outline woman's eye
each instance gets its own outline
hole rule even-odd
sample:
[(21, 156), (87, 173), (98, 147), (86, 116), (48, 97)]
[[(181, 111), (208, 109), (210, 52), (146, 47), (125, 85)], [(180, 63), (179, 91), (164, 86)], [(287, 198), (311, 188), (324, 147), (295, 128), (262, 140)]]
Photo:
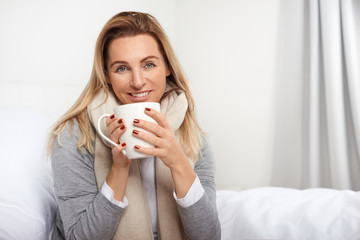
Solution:
[(145, 68), (151, 68), (155, 67), (155, 64), (153, 63), (147, 63), (145, 66)]
[(116, 72), (124, 72), (128, 70), (129, 69), (125, 66), (119, 66), (116, 70)]

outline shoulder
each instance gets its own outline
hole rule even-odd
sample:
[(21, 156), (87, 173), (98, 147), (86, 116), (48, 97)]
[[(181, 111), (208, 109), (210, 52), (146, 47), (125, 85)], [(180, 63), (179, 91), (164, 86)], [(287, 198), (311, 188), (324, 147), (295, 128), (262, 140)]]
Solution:
[(202, 136), (202, 146), (201, 153), (202, 155), (205, 154), (210, 151), (212, 152), (212, 148), (208, 138), (204, 136)]
[(55, 138), (54, 145), (51, 158), (53, 166), (59, 164), (64, 165), (67, 163), (71, 165), (75, 164), (74, 159), (81, 160), (79, 161), (88, 165), (92, 165), (93, 155), (89, 153), (86, 149), (78, 150), (78, 143), (79, 137), (81, 133), (78, 122), (74, 120), (66, 125), (64, 130)]
[(214, 168), (215, 167), (213, 151), (212, 152), (212, 147), (207, 137), (202, 137), (202, 148), (200, 152), (198, 157), (198, 161), (195, 164), (195, 169), (198, 168), (202, 168), (205, 166), (212, 168)]
[(78, 122), (79, 121), (73, 120), (67, 123), (64, 129), (57, 138), (57, 142), (61, 144), (65, 144), (77, 142), (81, 133)]

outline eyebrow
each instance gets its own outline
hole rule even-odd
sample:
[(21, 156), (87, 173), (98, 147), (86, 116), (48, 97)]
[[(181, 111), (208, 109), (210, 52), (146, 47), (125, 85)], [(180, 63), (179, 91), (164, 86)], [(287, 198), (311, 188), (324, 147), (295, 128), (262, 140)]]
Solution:
[[(140, 62), (144, 62), (147, 61), (147, 60), (152, 58), (159, 59), (159, 57), (151, 55), (149, 56), (148, 56), (142, 59)], [(128, 64), (128, 62), (120, 60), (118, 61), (116, 61), (111, 64), (110, 67), (111, 68), (114, 66), (112, 65), (119, 64)]]

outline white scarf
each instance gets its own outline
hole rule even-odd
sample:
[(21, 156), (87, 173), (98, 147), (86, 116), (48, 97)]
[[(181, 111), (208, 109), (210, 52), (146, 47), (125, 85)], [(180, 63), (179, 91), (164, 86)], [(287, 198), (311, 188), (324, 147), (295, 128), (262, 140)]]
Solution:
[[(126, 191), (125, 195), (129, 201), (129, 205), (122, 214), (118, 227), (114, 235), (113, 239), (153, 239), (151, 220), (144, 186), (142, 180), (140, 166), (138, 160), (132, 160), (130, 167)], [(159, 227), (158, 232), (160, 239), (186, 239), (178, 213), (176, 203), (172, 195), (173, 187), (173, 182), (170, 171), (159, 158), (156, 158), (155, 164), (158, 214)], [(161, 101), (161, 111), (165, 116), (173, 131), (176, 132), (183, 122), (188, 106), (187, 100), (185, 94), (174, 91)], [(99, 134), (96, 134), (95, 147), (95, 154), (94, 169), (98, 188), (100, 189), (108, 174), (112, 165), (112, 158), (111, 149), (109, 143), (100, 138)], [(98, 119), (105, 113), (112, 113), (114, 107), (121, 104), (112, 91), (109, 91), (109, 96), (105, 103), (106, 95), (102, 89), (88, 107), (88, 115), (93, 126), (98, 132), (97, 125)], [(103, 133), (107, 132), (104, 121), (101, 127)], [(167, 90), (172, 89), (168, 85)]]

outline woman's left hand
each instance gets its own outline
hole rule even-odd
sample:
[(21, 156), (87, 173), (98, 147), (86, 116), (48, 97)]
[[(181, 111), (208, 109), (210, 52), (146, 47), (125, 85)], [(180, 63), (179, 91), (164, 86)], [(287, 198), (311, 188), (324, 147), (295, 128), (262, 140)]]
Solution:
[(191, 165), (178, 141), (165, 116), (156, 110), (146, 108), (145, 113), (157, 121), (157, 124), (143, 120), (134, 120), (134, 125), (150, 132), (151, 134), (142, 131), (134, 130), (133, 135), (155, 146), (154, 148), (147, 148), (140, 146), (135, 146), (135, 149), (140, 152), (150, 155), (159, 157), (166, 166), (170, 169), (174, 183), (176, 193), (178, 198), (184, 198), (196, 178), (196, 175)]
[(162, 160), (165, 165), (171, 169), (176, 168), (182, 165), (184, 161), (188, 161), (186, 156), (183, 151), (174, 133), (166, 119), (166, 117), (161, 113), (153, 109), (146, 108), (145, 113), (154, 119), (158, 124), (138, 119), (134, 120), (134, 126), (144, 129), (153, 134), (151, 134), (141, 131), (134, 130), (133, 135), (155, 146), (152, 148), (147, 148), (140, 146), (136, 145), (135, 148), (139, 152), (158, 157)]

